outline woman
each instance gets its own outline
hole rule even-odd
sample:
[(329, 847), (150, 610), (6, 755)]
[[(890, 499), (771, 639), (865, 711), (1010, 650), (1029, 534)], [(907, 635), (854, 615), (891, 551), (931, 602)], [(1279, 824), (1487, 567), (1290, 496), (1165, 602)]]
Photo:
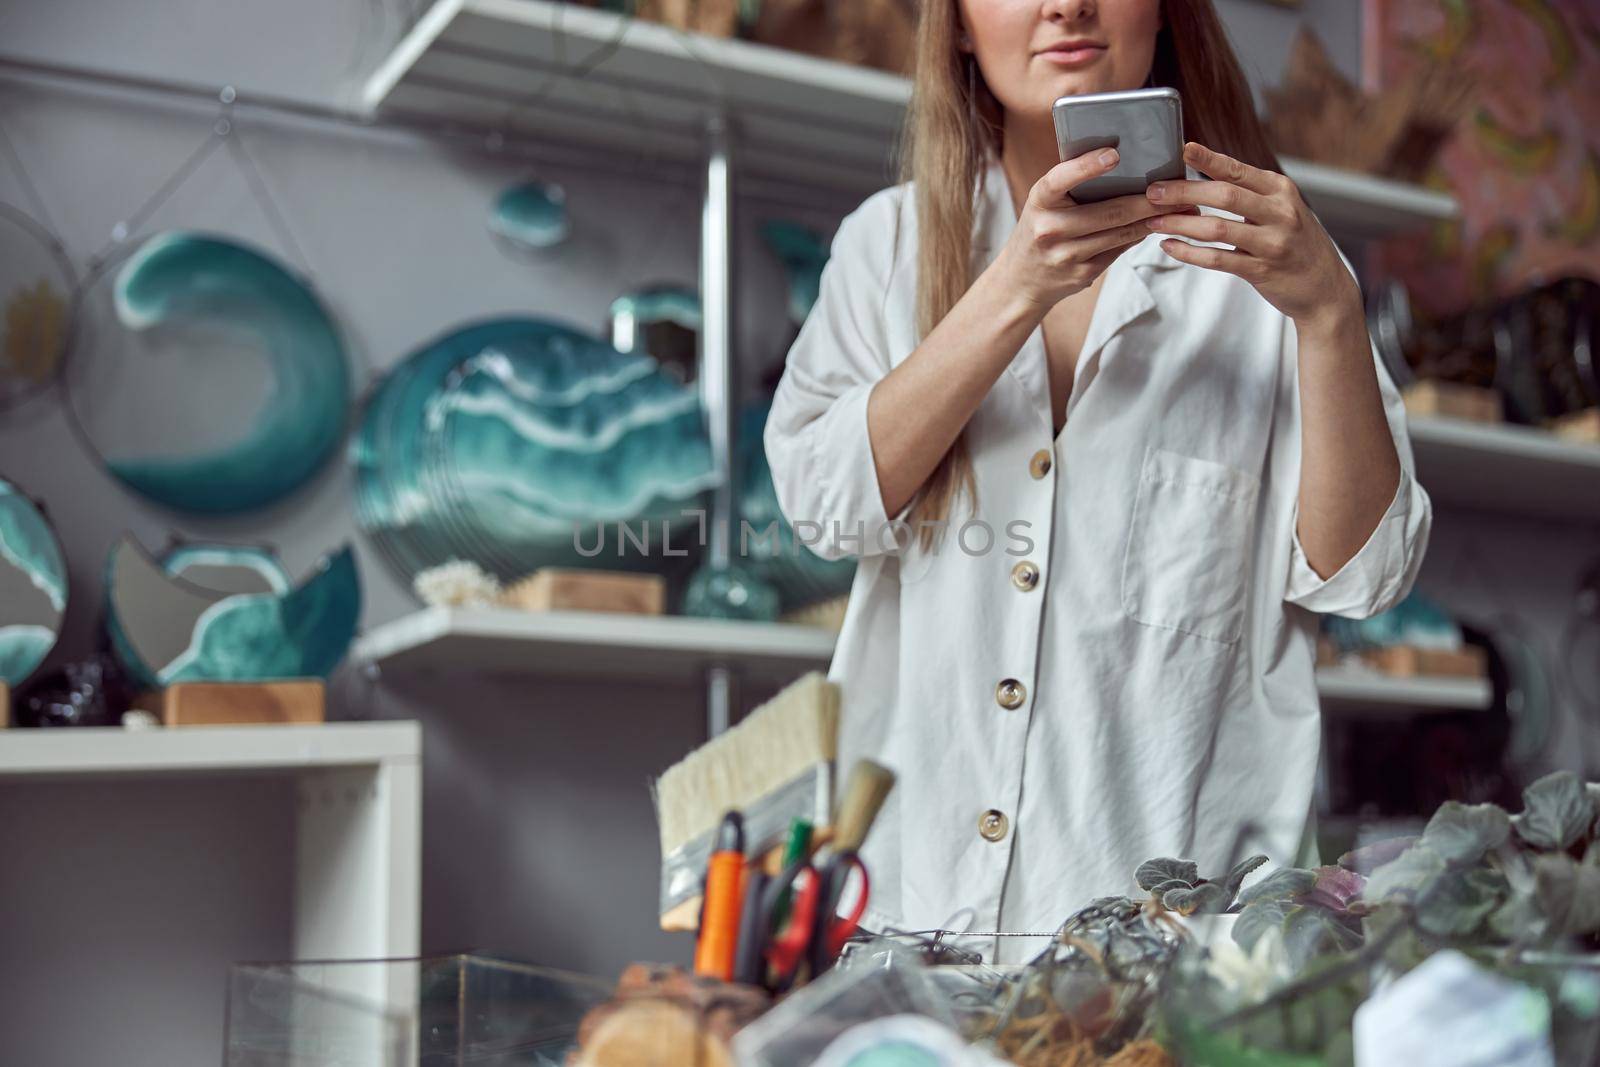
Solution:
[[(820, 556), (861, 558), (829, 677), (843, 686), (840, 765), (868, 755), (897, 770), (900, 781), (862, 853), (874, 875), (867, 926), (1047, 934), (1094, 896), (1132, 891), (1135, 865), (1157, 855), (1192, 858), (1211, 877), (1246, 847), (1286, 864), (1304, 858), (1321, 733), (1313, 670), (1317, 612), (1366, 617), (1394, 605), (1412, 586), (1431, 528), (1431, 502), (1415, 480), (1400, 398), (1375, 358), (1351, 268), (1275, 163), (1210, 0), (924, 0), (903, 182), (871, 195), (839, 225), (816, 304), (790, 352), (763, 438), (782, 509)], [(1104, 203), (1075, 205), (1071, 187), (1112, 164), (1095, 154), (1059, 162), (1049, 108), (1058, 96), (1150, 85), (1177, 87), (1184, 101), (1187, 177)], [(976, 938), (967, 944), (1004, 963), (1032, 953), (1038, 941)]]

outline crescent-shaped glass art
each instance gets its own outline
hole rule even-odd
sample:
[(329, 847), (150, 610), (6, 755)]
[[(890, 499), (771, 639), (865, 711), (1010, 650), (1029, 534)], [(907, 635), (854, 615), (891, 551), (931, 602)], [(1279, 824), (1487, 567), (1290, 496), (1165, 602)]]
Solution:
[(360, 586), (352, 549), (347, 545), (323, 559), (299, 585), (288, 590), (241, 593), (204, 587), (175, 572), (172, 560), (159, 560), (126, 535), (113, 548), (106, 569), (106, 625), (112, 649), (138, 683), (151, 687), (186, 681), (254, 681), (328, 676), (343, 658), (355, 633), (361, 605)]
[(287, 594), (291, 587), (290, 577), (280, 561), (270, 550), (256, 546), (186, 542), (177, 544), (162, 553), (160, 561), (167, 573), (208, 589), (229, 593), (264, 593)]
[(76, 286), (75, 274), (59, 243), (40, 223), (8, 204), (0, 203), (0, 410), (4, 410), (44, 391), (56, 380), (66, 348), (70, 297)]
[(176, 231), (153, 235), (96, 273), (75, 309), (66, 381), (68, 406), (80, 434), (112, 474), (140, 496), (182, 512), (210, 514), (246, 513), (284, 498), (311, 479), (337, 449), (344, 432), (351, 395), (351, 366), (336, 324), (312, 288), (265, 253), (225, 237)]
[(65, 559), (58, 538), (40, 509), (12, 483), (0, 478), (0, 680), (15, 689), (34, 672), (56, 644), (69, 596)]
[[(594, 337), (557, 322), (506, 317), (476, 323), (435, 338), (407, 357), (380, 385), (369, 400), (352, 448), (357, 520), (407, 587), (419, 572), (454, 559), (468, 560), (509, 582), (543, 566), (662, 571), (681, 561), (661, 554), (658, 542), (649, 553), (618, 553), (615, 523), (650, 524), (656, 543), (663, 529), (699, 528), (695, 511), (715, 481), (697, 394), (675, 382), (647, 355), (622, 353)], [(593, 545), (604, 529), (606, 547), (597, 555), (583, 555), (574, 540)]]

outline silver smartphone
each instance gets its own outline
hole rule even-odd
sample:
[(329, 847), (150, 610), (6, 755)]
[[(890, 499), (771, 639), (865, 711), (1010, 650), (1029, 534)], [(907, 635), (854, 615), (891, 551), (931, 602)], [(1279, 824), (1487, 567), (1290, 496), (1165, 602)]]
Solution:
[(1150, 182), (1185, 178), (1186, 171), (1182, 156), (1184, 142), (1180, 95), (1175, 89), (1166, 87), (1064, 96), (1055, 101), (1052, 110), (1060, 158), (1064, 161), (1098, 148), (1116, 147), (1121, 158), (1112, 170), (1074, 187), (1070, 195), (1078, 203), (1096, 202), (1124, 195), (1143, 193)]

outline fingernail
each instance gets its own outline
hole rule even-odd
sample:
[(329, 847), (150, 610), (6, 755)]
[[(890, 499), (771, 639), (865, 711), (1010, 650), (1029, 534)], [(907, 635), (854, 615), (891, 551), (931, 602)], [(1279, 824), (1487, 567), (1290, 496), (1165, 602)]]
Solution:
[(1158, 202), (1164, 199), (1165, 195), (1165, 188), (1157, 184), (1153, 184), (1147, 187), (1147, 196), (1151, 201)]
[(1159, 216), (1146, 219), (1146, 223), (1149, 228), (1153, 230), (1160, 229), (1164, 224), (1164, 220)]
[(1098, 162), (1103, 165), (1108, 166), (1114, 165), (1119, 160), (1119, 154), (1115, 148), (1108, 148), (1100, 153), (1098, 157)]

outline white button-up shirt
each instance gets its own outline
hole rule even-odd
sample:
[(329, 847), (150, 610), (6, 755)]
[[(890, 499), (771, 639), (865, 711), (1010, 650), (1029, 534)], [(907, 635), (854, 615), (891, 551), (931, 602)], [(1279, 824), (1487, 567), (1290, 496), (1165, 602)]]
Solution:
[[(1296, 328), (1240, 278), (1172, 260), (1152, 233), (1109, 267), (1077, 364), (1063, 431), (1053, 439), (1046, 352), (1036, 327), (967, 424), (979, 506), (958, 495), (943, 542), (926, 551), (900, 515), (886, 515), (870, 446), (866, 401), (876, 382), (915, 350), (916, 235), (915, 196), (907, 182), (872, 194), (839, 224), (814, 307), (788, 355), (763, 437), (779, 501), (791, 523), (820, 523), (819, 556), (860, 558), (829, 676), (843, 688), (840, 769), (867, 755), (895, 770), (899, 781), (861, 853), (873, 876), (867, 927), (1049, 933), (1094, 896), (1134, 891), (1134, 867), (1156, 855), (1192, 858), (1212, 877), (1245, 848), (1294, 863), (1308, 827), (1321, 735), (1314, 665), (1317, 612), (1364, 617), (1391, 607), (1411, 589), (1431, 528), (1431, 501), (1416, 479), (1400, 394), (1379, 362), (1383, 404), (1404, 472), (1393, 500), (1363, 548), (1326, 580), (1310, 568), (1297, 535), (1300, 435)], [(988, 164), (974, 234), (988, 264), (1017, 223), (1002, 168)], [(1032, 953), (1040, 941), (978, 938), (965, 943), (1002, 962)], [(1013, 574), (1023, 560), (1039, 569), (1036, 582)]]

